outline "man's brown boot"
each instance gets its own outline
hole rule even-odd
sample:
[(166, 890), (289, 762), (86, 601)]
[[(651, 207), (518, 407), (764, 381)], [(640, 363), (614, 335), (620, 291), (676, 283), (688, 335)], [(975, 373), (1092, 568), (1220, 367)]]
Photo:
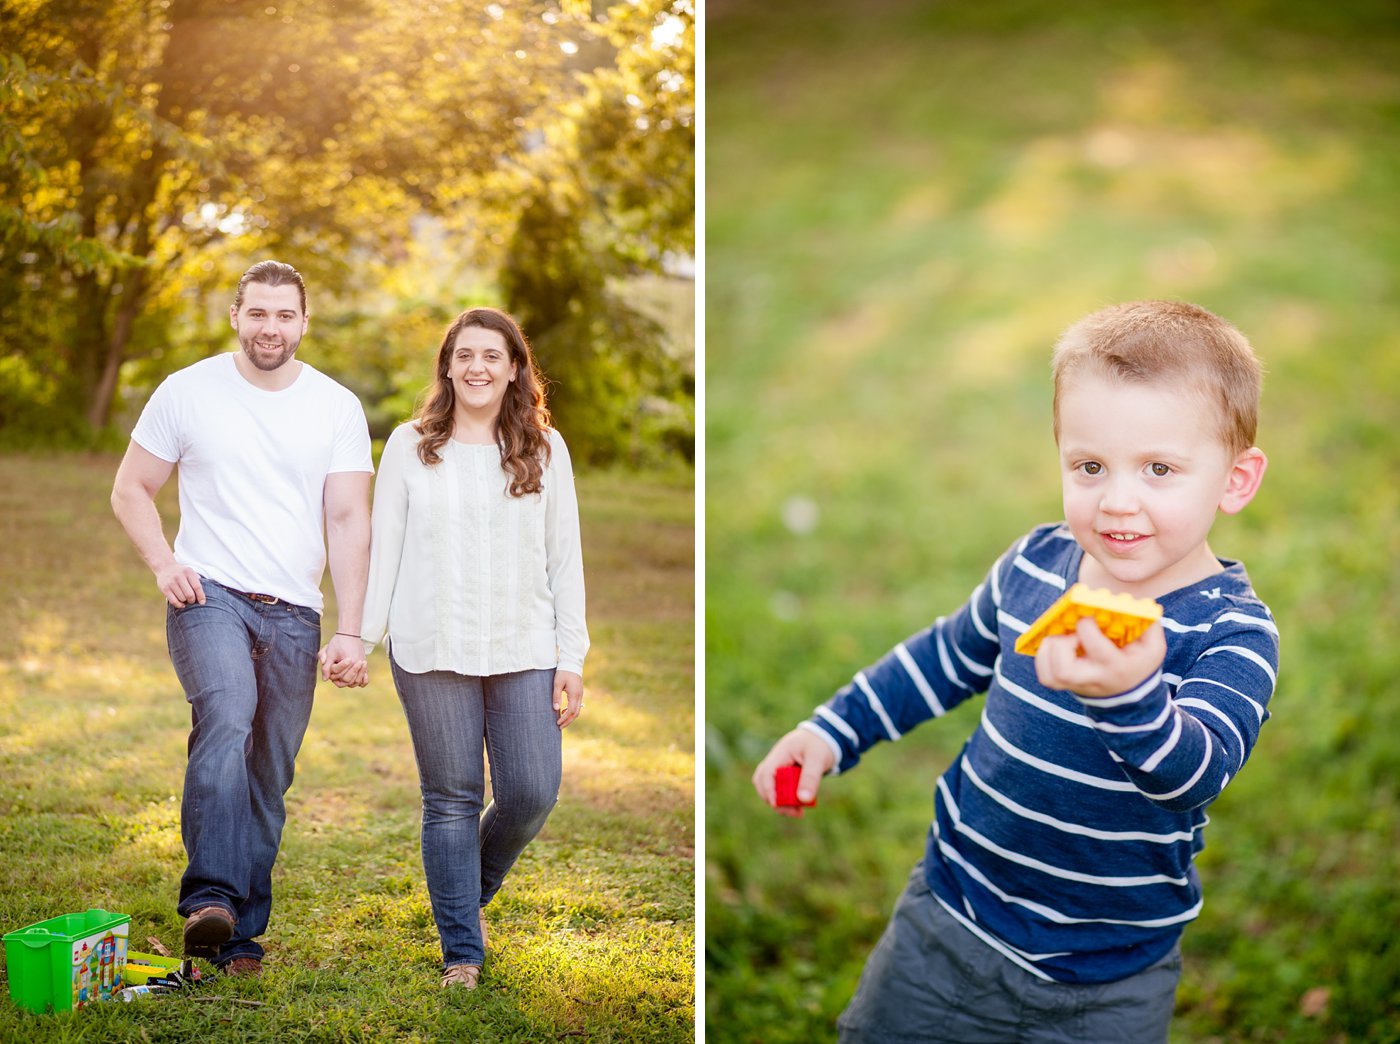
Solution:
[(232, 914), (224, 907), (211, 905), (195, 911), (187, 918), (183, 931), (184, 951), (187, 956), (217, 959), (220, 948), (233, 934), (236, 922)]

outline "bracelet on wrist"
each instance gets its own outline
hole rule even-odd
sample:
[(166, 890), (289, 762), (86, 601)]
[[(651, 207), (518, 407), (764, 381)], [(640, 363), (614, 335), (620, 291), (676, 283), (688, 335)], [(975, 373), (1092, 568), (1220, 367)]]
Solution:
[(358, 639), (362, 637), (357, 634), (353, 634), (346, 632), (335, 632), (335, 636), (344, 636)]

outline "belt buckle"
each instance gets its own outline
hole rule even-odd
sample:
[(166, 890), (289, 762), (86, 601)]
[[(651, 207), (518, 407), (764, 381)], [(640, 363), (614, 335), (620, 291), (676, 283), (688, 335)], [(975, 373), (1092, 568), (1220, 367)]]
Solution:
[(278, 603), (279, 599), (274, 596), (258, 593), (245, 592), (246, 597), (252, 600), (269, 605), (274, 605)]

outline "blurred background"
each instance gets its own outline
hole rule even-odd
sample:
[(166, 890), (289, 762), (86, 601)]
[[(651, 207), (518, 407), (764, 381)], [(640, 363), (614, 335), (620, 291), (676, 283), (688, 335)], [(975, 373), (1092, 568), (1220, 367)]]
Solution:
[(694, 10), (690, 0), (395, 3), (391, 0), (2, 0), (0, 19), (0, 447), (99, 444), (102, 431), (127, 431), (149, 393), (165, 374), (233, 344), (226, 314), (238, 275), (255, 261), (274, 256), (301, 269), (309, 288), (308, 360), (360, 393), (377, 439), (406, 417), (428, 379), (443, 328), (462, 308), (480, 303), (505, 307), (519, 318), (554, 386), (552, 405), (577, 462), (685, 462), (693, 454)]
[(871, 753), (851, 775), (826, 782), (819, 807), (800, 822), (774, 816), (754, 795), (748, 776), (771, 743), (895, 642), (960, 605), (998, 554), (1033, 524), (1062, 517), (1050, 420), (1049, 351), (1060, 331), (1087, 311), (1146, 296), (1189, 299), (1228, 317), (1250, 337), (1268, 369), (1259, 440), (1272, 462), (1261, 494), (1242, 516), (1221, 520), (1211, 540), (1218, 554), (1242, 558), (1281, 626), (1283, 664), (1273, 715), (1247, 768), (1213, 808), (1201, 868), (1205, 912), (1187, 931), (1174, 1041), (1400, 1041), (1400, 719), (1396, 565), (1400, 555), (1400, 10), (1392, 2), (1230, 2), (990, 0), (982, 3), (715, 0), (706, 7), (706, 549), (707, 1039), (718, 1042), (828, 1040), (910, 869), (923, 852), (934, 780), (974, 727), (981, 702)]

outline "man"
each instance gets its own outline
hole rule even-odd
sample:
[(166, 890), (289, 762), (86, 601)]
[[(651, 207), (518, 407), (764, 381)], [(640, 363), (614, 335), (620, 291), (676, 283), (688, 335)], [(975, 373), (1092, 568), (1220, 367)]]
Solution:
[[(256, 940), (267, 928), (271, 907), (271, 876), (285, 819), (284, 798), (312, 708), (320, 642), (321, 582), (328, 554), (339, 614), (334, 636), (319, 654), (323, 675), (343, 687), (368, 684), (360, 622), (368, 565), (371, 450), (363, 408), (351, 392), (295, 357), (308, 323), (304, 282), (294, 267), (265, 260), (244, 273), (229, 313), (241, 350), (208, 358), (169, 376), (156, 390), (139, 419), (114, 483), (113, 510), (166, 597), (168, 651), (193, 713), (180, 823), (188, 861), (179, 892), (186, 953), (211, 959), (226, 975), (261, 975), (263, 950)], [(173, 550), (166, 540), (154, 500), (178, 463), (181, 522)]]

